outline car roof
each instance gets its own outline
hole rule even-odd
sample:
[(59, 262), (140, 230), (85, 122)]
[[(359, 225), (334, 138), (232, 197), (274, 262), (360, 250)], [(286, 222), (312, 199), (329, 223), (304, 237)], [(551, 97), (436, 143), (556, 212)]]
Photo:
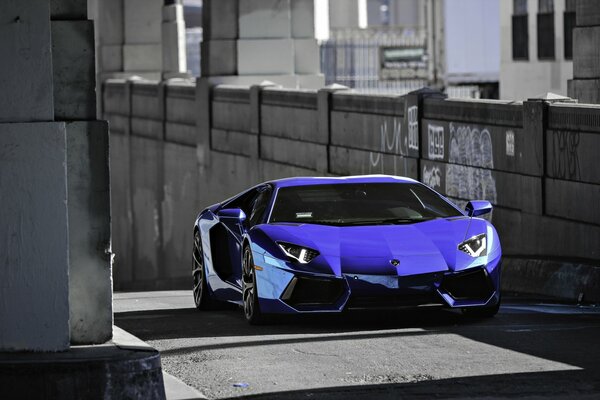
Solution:
[(405, 177), (386, 175), (363, 175), (359, 176), (333, 177), (297, 177), (287, 178), (265, 182), (279, 188), (285, 187), (302, 186), (313, 185), (336, 184), (359, 183), (417, 183), (419, 182), (411, 178)]

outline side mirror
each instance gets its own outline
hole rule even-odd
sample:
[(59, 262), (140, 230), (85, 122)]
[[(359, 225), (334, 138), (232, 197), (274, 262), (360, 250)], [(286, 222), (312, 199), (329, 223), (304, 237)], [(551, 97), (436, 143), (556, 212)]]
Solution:
[(486, 214), (492, 211), (492, 206), (490, 202), (485, 200), (472, 200), (467, 203), (465, 209), (469, 217), (476, 217), (481, 215)]
[(242, 222), (246, 219), (246, 215), (243, 210), (242, 210), (238, 208), (225, 208), (227, 209), (222, 209), (217, 212), (217, 215), (221, 218), (234, 219), (241, 223)]

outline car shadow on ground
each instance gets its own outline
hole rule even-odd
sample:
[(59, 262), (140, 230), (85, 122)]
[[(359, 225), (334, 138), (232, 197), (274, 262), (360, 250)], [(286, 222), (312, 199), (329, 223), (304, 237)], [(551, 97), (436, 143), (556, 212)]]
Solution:
[(300, 334), (311, 334), (350, 333), (356, 332), (414, 328), (427, 328), (432, 329), (478, 322), (478, 320), (467, 318), (459, 312), (438, 308), (432, 308), (356, 311), (331, 314), (281, 315), (270, 318), (267, 324), (251, 326), (245, 320), (242, 311), (236, 306), (224, 306), (221, 310), (203, 311), (191, 308), (164, 310), (139, 311), (115, 313), (115, 324), (144, 340), (211, 337), (232, 337), (239, 336), (243, 337)]

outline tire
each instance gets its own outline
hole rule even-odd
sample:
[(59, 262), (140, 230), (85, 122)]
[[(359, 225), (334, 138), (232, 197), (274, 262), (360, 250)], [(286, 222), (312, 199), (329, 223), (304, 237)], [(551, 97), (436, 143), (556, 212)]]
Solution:
[(267, 321), (260, 309), (258, 298), (258, 288), (256, 282), (256, 272), (254, 265), (252, 253), (249, 246), (244, 247), (242, 262), (242, 285), (243, 305), (244, 315), (248, 323), (252, 325), (258, 325), (263, 324)]
[(194, 233), (194, 244), (192, 262), (193, 290), (194, 302), (197, 309), (202, 310), (211, 310), (214, 306), (214, 302), (210, 295), (207, 283), (206, 278), (202, 245), (200, 234), (197, 230)]
[(469, 317), (481, 319), (494, 317), (498, 313), (501, 303), (501, 299), (499, 298), (497, 303), (493, 306), (479, 307), (470, 307), (462, 309), (463, 314)]

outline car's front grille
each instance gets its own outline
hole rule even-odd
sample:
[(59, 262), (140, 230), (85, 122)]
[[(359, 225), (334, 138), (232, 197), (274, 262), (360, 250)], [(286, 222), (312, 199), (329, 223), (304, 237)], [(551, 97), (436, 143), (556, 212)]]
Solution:
[(441, 285), (441, 289), (449, 294), (453, 298), (456, 300), (487, 300), (493, 293), (494, 289), (487, 272), (484, 268), (477, 268), (475, 269), (453, 274), (446, 275), (443, 280)]
[(337, 302), (344, 292), (346, 285), (344, 279), (327, 279), (300, 277), (297, 276), (292, 279), (281, 297), (282, 300), (293, 306), (327, 305), (331, 305)]

